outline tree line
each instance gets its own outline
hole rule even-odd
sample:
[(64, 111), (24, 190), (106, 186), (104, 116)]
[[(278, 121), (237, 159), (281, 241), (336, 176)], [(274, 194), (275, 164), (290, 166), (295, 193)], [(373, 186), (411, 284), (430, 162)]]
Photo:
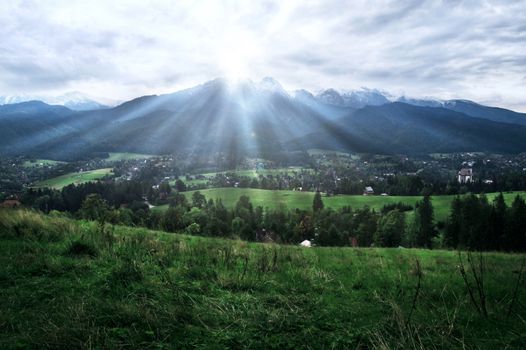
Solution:
[[(325, 208), (320, 191), (315, 193), (311, 210), (288, 209), (284, 208), (271, 209), (253, 205), (248, 196), (241, 196), (233, 208), (228, 208), (219, 200), (208, 199), (197, 190), (189, 199), (182, 192), (172, 191), (167, 184), (152, 191), (151, 184), (131, 181), (120, 183), (88, 183), (75, 186), (66, 186), (61, 191), (46, 189), (35, 189), (27, 191), (22, 199), (23, 204), (45, 212), (58, 210), (79, 218), (133, 226), (144, 226), (152, 229), (209, 236), (236, 238), (252, 241), (271, 241), (289, 244), (296, 244), (307, 239), (320, 246), (361, 246), (447, 248), (486, 250), (526, 251), (526, 202), (518, 195), (509, 207), (504, 200), (504, 196), (500, 194), (491, 202), (483, 195), (470, 194), (456, 197), (452, 203), (449, 218), (444, 222), (436, 222), (431, 197), (426, 194), (414, 207), (403, 203), (390, 204), (377, 211), (368, 207), (360, 208), (343, 207), (339, 209)], [(167, 193), (168, 210), (150, 210), (142, 193), (148, 193), (147, 197), (158, 198), (160, 193)]]

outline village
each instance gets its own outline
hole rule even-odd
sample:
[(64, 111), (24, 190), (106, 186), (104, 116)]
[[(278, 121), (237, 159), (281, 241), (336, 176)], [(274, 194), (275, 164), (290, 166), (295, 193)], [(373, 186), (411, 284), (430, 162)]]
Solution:
[(473, 193), (518, 190), (526, 190), (526, 185), (521, 177), (526, 171), (526, 154), (509, 155), (474, 153), (436, 154), (420, 156), (356, 154), (316, 151), (304, 155), (308, 160), (301, 163), (268, 161), (258, 158), (245, 158), (232, 170), (225, 164), (215, 164), (209, 160), (201, 162), (189, 161), (182, 155), (171, 155), (116, 159), (95, 158), (88, 160), (69, 162), (34, 160), (22, 157), (12, 158), (0, 158), (0, 196), (2, 200), (15, 197), (28, 188), (37, 187), (45, 180), (70, 174), (77, 174), (110, 167), (113, 171), (103, 178), (114, 182), (133, 181), (148, 183), (156, 190), (162, 184), (168, 184), (178, 191), (195, 190), (226, 187), (251, 188), (274, 190), (320, 191), (329, 196), (338, 194), (389, 195), (421, 195), (424, 188), (438, 194)]

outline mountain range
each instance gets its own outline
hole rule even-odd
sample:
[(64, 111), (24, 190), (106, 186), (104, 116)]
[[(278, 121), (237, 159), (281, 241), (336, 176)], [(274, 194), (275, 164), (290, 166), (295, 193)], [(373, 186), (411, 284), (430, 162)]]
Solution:
[(194, 87), (169, 94), (138, 97), (111, 108), (96, 108), (78, 111), (66, 106), (48, 104), (41, 101), (30, 101), (0, 106), (0, 155), (26, 155), (64, 159), (83, 157), (95, 152), (126, 151), (159, 154), (169, 153), (204, 154), (210, 155), (225, 152), (229, 154), (255, 153), (268, 156), (285, 151), (299, 151), (311, 148), (320, 148), (359, 152), (415, 154), (438, 152), (484, 151), (506, 153), (526, 152), (526, 114), (499, 108), (485, 106), (466, 100), (422, 100), (405, 98), (393, 99), (378, 90), (367, 89), (345, 92), (329, 89), (316, 94), (301, 89), (290, 94), (273, 78), (265, 78), (260, 82), (244, 81), (233, 83), (223, 79), (216, 79)]
[(61, 105), (75, 111), (82, 111), (100, 109), (108, 108), (117, 104), (115, 100), (104, 98), (90, 96), (77, 91), (73, 91), (61, 95), (55, 96), (27, 95), (22, 95), (0, 96), (0, 105), (13, 104), (31, 101), (41, 101), (53, 105)]

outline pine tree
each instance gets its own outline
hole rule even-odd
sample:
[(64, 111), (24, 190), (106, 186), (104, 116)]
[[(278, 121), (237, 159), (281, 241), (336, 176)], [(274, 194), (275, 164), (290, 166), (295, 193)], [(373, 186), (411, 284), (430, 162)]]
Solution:
[(518, 195), (517, 195), (514, 200), (510, 209), (509, 223), (507, 229), (506, 242), (506, 246), (507, 250), (514, 251), (526, 251), (526, 203), (524, 199)]
[(322, 200), (321, 195), (319, 191), (316, 191), (313, 201), (313, 211), (314, 213), (318, 212), (324, 208), (324, 204)]
[(491, 209), (489, 220), (489, 228), (488, 241), (487, 248), (491, 250), (498, 250), (503, 248), (503, 243), (506, 226), (507, 206), (505, 202), (504, 197), (501, 192), (493, 201), (493, 205)]
[(456, 196), (452, 202), (451, 206), (451, 210), (449, 220), (444, 237), (444, 244), (446, 247), (457, 248), (459, 244), (459, 237), (461, 233), (462, 225), (462, 202), (460, 197)]
[(434, 217), (433, 208), (430, 197), (427, 195), (419, 202), (416, 211), (415, 219), (417, 223), (416, 241), (416, 245), (420, 247), (431, 248), (432, 243), (432, 239), (435, 235), (434, 222)]

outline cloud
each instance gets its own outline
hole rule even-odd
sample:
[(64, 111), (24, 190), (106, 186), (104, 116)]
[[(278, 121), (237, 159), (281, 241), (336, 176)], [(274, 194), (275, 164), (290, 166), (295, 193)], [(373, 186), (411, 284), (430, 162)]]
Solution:
[(6, 1), (0, 7), (0, 76), (0, 94), (35, 93), (62, 93), (73, 90), (95, 92), (118, 99), (132, 98), (138, 95), (169, 92), (224, 75), (237, 73), (255, 79), (271, 75), (289, 89), (304, 88), (315, 91), (324, 88), (350, 89), (367, 86), (414, 96), (434, 96), (440, 98), (466, 98), (478, 101), (495, 101), (501, 106), (526, 110), (524, 75), (526, 68), (526, 6), (523, 1), (431, 0), (323, 1), (260, 1), (256, 2), (228, 1), (86, 1), (58, 0), (44, 1)]

